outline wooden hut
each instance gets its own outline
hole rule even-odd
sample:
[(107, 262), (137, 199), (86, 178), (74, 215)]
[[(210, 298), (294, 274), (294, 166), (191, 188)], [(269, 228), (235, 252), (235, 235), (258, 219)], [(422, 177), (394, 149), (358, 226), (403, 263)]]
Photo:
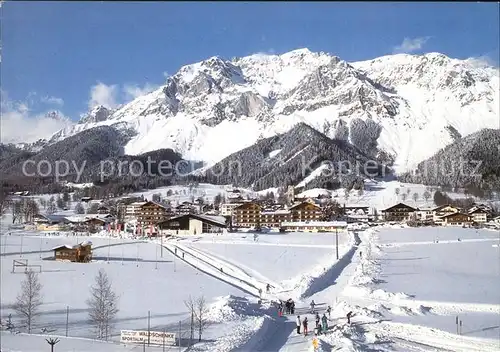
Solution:
[(61, 261), (80, 262), (85, 263), (91, 261), (92, 257), (92, 244), (90, 241), (86, 241), (74, 246), (64, 245), (53, 248), (54, 252), (54, 256), (55, 260)]

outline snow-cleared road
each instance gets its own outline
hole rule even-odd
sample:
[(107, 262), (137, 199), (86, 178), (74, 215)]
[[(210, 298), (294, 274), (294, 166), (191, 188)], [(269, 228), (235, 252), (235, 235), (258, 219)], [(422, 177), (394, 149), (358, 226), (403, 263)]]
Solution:
[[(272, 351), (289, 352), (300, 352), (312, 350), (312, 338), (314, 334), (315, 319), (314, 314), (311, 314), (309, 306), (312, 299), (314, 300), (317, 306), (316, 310), (322, 315), (330, 304), (334, 310), (333, 302), (337, 296), (339, 296), (348, 283), (349, 277), (354, 273), (358, 246), (361, 242), (357, 233), (352, 233), (353, 239), (353, 247), (346, 253), (333, 265), (328, 270), (316, 283), (312, 285), (303, 293), (300, 301), (295, 303), (297, 307), (295, 315), (286, 315), (281, 318), (277, 317), (270, 327), (259, 333), (260, 336), (253, 339), (250, 344), (243, 346), (235, 351), (241, 352), (246, 351), (255, 351), (268, 352)], [(298, 314), (303, 320), (306, 316), (309, 322), (308, 327), (309, 331), (308, 336), (301, 335), (296, 334), (296, 318)], [(330, 326), (334, 321), (329, 321)]]

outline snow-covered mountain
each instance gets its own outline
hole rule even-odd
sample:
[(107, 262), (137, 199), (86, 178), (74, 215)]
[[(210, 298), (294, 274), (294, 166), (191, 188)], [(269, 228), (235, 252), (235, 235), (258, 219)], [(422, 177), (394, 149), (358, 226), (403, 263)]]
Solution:
[(391, 55), (368, 61), (349, 63), (327, 53), (314, 53), (305, 48), (278, 55), (257, 54), (229, 61), (216, 57), (183, 67), (160, 88), (113, 111), (98, 107), (80, 120), (78, 124), (65, 128), (54, 135), (49, 142), (55, 142), (84, 130), (101, 125), (110, 125), (136, 133), (125, 146), (125, 154), (134, 155), (162, 148), (171, 148), (180, 153), (187, 159), (204, 161), (211, 164), (266, 137), (285, 132), (299, 122), (304, 122), (331, 137), (345, 135), (344, 131), (357, 118), (370, 119), (382, 126), (377, 147), (395, 156), (397, 172), (407, 170), (452, 142), (459, 136), (464, 136), (484, 128), (499, 128), (499, 77), (497, 68), (480, 66), (471, 60), (457, 60), (435, 53), (420, 55)]

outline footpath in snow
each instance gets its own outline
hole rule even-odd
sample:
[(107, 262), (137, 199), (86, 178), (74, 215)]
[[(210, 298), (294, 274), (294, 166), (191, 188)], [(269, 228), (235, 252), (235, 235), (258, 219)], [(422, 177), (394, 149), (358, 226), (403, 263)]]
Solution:
[[(294, 315), (286, 315), (282, 317), (276, 317), (276, 319), (258, 332), (248, 343), (236, 350), (240, 352), (249, 351), (288, 351), (292, 352), (307, 351), (311, 350), (315, 323), (315, 315), (311, 313), (309, 305), (311, 300), (315, 300), (316, 306), (315, 310), (321, 315), (325, 312), (328, 305), (330, 305), (334, 308), (335, 297), (340, 295), (343, 289), (348, 282), (348, 277), (353, 274), (355, 267), (355, 256), (358, 246), (361, 242), (357, 233), (350, 233), (353, 237), (353, 242), (352, 247), (321, 276), (315, 280), (301, 296), (301, 298), (296, 304), (296, 311)], [(309, 322), (308, 327), (309, 331), (308, 336), (300, 335), (296, 333), (296, 318), (299, 314), (302, 321), (306, 316)], [(301, 326), (301, 333), (303, 329)]]

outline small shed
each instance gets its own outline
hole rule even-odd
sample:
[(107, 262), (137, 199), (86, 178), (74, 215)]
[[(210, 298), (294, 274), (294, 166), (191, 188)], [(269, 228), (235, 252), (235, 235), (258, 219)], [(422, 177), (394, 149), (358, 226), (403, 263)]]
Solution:
[(54, 252), (54, 256), (55, 260), (61, 261), (80, 262), (85, 263), (91, 261), (92, 257), (92, 243), (89, 241), (85, 241), (75, 246), (64, 245), (53, 248)]

